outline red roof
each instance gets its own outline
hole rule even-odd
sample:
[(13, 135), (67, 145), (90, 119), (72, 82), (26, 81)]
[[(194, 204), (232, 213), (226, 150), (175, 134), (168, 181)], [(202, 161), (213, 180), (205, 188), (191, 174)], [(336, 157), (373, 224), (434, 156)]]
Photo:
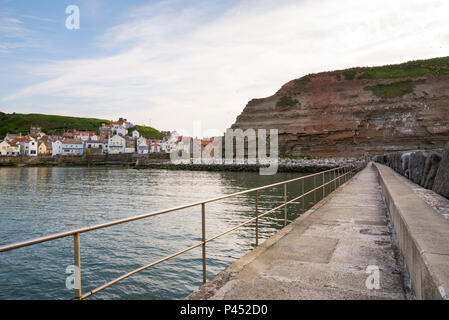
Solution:
[(82, 144), (82, 141), (77, 139), (64, 139), (62, 142), (62, 143), (67, 144)]

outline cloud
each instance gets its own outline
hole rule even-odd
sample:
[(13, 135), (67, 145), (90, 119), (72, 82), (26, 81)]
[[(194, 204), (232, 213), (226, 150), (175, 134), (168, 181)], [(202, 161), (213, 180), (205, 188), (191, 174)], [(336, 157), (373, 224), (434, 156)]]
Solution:
[(402, 62), (407, 60), (448, 55), (448, 23), (445, 15), (449, 10), (449, 4), (444, 1), (362, 1), (358, 0), (324, 1), (249, 1), (237, 2), (228, 8), (213, 6), (208, 2), (196, 2), (185, 8), (179, 8), (179, 2), (169, 1), (137, 8), (123, 15), (130, 19), (109, 29), (100, 36), (96, 45), (104, 48), (106, 56), (96, 58), (60, 61), (39, 65), (31, 69), (32, 75), (42, 77), (42, 81), (12, 93), (2, 100), (12, 106), (39, 98), (55, 104), (59, 103), (75, 113), (85, 112), (86, 117), (93, 112), (109, 117), (124, 116), (138, 123), (151, 118), (152, 125), (162, 129), (189, 128), (194, 120), (202, 120), (204, 129), (215, 128), (223, 131), (232, 124), (247, 102), (253, 98), (271, 95), (287, 81), (309, 73), (348, 67)]
[(14, 49), (23, 48), (30, 48), (39, 46), (39, 42), (34, 32), (26, 27), (23, 21), (19, 19), (12, 17), (5, 13), (0, 13), (0, 53), (8, 53), (13, 52)]

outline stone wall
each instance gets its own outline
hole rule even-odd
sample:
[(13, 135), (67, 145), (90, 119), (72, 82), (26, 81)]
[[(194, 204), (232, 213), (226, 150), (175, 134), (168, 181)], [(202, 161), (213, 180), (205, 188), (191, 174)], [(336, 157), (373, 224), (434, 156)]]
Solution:
[(374, 156), (373, 161), (383, 164), (388, 166), (397, 172), (407, 177), (415, 183), (427, 189), (429, 189), (449, 199), (449, 143), (447, 143), (444, 149), (426, 150), (421, 150), (402, 152), (397, 152)]

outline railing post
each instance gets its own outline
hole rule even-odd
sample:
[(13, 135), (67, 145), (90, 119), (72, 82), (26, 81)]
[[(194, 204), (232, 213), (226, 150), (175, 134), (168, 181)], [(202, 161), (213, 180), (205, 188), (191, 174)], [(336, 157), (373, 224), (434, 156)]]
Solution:
[(323, 191), (322, 189), (323, 193), (323, 200), (325, 197), (325, 182), (324, 171), (322, 174), (322, 185), (323, 189), (322, 187)]
[(259, 194), (259, 190), (256, 190), (256, 246), (258, 246), (258, 242), (259, 238), (258, 233), (258, 204)]
[(285, 182), (284, 187), (284, 226), (286, 226), (287, 222), (287, 203), (286, 205), (287, 199), (287, 185)]
[(314, 205), (317, 201), (316, 200), (316, 194), (317, 190), (315, 190), (316, 188), (316, 174), (314, 177), (314, 193), (313, 191), (314, 195)]
[(337, 189), (340, 185), (340, 179), (339, 170), (341, 169), (337, 168), (336, 171), (336, 181)]
[(302, 213), (304, 213), (305, 207), (305, 203), (304, 188), (304, 180), (306, 179), (302, 179), (302, 196), (303, 194), (302, 201)]
[(334, 169), (333, 173), (334, 187), (334, 191), (337, 187), (336, 178), (336, 169)]
[(205, 203), (203, 203), (201, 204), (202, 210), (202, 242), (203, 240), (202, 249), (202, 255), (203, 273), (203, 284), (206, 283), (206, 242), (205, 244), (206, 236), (205, 209)]
[(75, 299), (80, 300), (82, 295), (81, 284), (81, 277), (80, 248), (80, 234), (75, 232), (74, 237), (74, 262), (75, 268), (74, 272), (75, 272), (74, 276), (75, 294)]

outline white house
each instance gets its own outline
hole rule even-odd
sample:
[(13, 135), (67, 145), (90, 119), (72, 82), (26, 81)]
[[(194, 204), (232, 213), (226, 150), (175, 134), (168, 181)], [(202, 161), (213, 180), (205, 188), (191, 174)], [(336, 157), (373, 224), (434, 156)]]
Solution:
[(141, 141), (139, 142), (138, 142), (137, 146), (137, 150), (138, 154), (147, 154), (149, 150), (148, 145), (145, 141)]
[(127, 135), (128, 131), (127, 129), (121, 126), (115, 129), (116, 134), (120, 135), (125, 136)]
[(140, 133), (136, 130), (135, 129), (132, 133), (132, 136), (134, 139), (138, 139), (140, 137)]
[(145, 142), (148, 146), (148, 142), (146, 138), (144, 137), (139, 137), (136, 142), (137, 145), (142, 142)]
[(106, 152), (107, 150), (108, 140), (105, 138), (101, 136), (95, 136), (97, 135), (93, 136), (89, 139), (90, 140), (84, 141), (84, 148), (87, 149), (100, 149), (104, 151), (102, 152)]
[(161, 148), (159, 143), (152, 143), (151, 145), (150, 152), (154, 153), (161, 152)]
[(160, 144), (161, 150), (168, 153), (175, 149), (176, 149), (178, 142), (179, 138), (179, 134), (175, 131), (172, 131), (169, 136), (165, 136), (162, 140)]
[(20, 153), (21, 155), (30, 156), (37, 156), (38, 154), (37, 150), (38, 148), (38, 142), (32, 138), (31, 139), (27, 139), (24, 141), (20, 142)]
[(62, 142), (60, 140), (56, 140), (58, 141), (52, 142), (52, 156), (54, 156), (62, 154), (62, 150), (63, 150), (62, 146)]
[(125, 153), (126, 143), (126, 142), (125, 138), (119, 135), (115, 135), (108, 139), (108, 153), (111, 154), (121, 154)]

